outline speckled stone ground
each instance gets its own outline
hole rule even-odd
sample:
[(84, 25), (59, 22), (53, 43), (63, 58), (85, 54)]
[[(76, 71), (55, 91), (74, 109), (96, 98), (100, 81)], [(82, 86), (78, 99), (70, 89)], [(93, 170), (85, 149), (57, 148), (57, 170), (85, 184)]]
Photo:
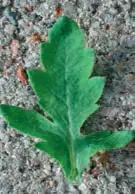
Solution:
[[(92, 0), (45, 0), (25, 0), (21, 1), (17, 0), (0, 0), (0, 103), (4, 103), (37, 109), (35, 96), (29, 85), (24, 86), (18, 79), (16, 74), (18, 65), (21, 64), (23, 68), (27, 69), (39, 66), (39, 41), (34, 41), (29, 38), (33, 33), (39, 33), (43, 40), (47, 40), (47, 33), (56, 21), (58, 16), (54, 12), (59, 3), (63, 15), (69, 16), (78, 22), (79, 25), (84, 29), (86, 36), (86, 42), (87, 46), (94, 48), (96, 52), (96, 60), (94, 73), (98, 75), (104, 75), (107, 79), (107, 83), (102, 97), (100, 101), (101, 106), (100, 110), (85, 122), (81, 129), (88, 131), (97, 131), (106, 129), (111, 130), (116, 130), (127, 129), (131, 130), (135, 129), (135, 36), (135, 32), (131, 25), (130, 1), (126, 0)], [(52, 193), (65, 194), (135, 194), (135, 141), (124, 148), (109, 153), (109, 162), (107, 167), (99, 165), (90, 170), (90, 164), (83, 173), (82, 183), (79, 185), (67, 185), (58, 164), (45, 153), (41, 153), (33, 148), (32, 143), (36, 140), (18, 133), (14, 130), (8, 129), (6, 123), (0, 117), (0, 194), (48, 194)], [(12, 40), (19, 40), (19, 50), (14, 57), (11, 45)]]

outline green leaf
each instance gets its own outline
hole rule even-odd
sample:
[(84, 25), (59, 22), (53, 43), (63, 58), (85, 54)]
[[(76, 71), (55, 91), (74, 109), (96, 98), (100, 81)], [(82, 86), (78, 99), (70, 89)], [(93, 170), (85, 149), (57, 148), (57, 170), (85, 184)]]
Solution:
[(7, 121), (9, 125), (9, 127), (12, 127), (22, 132), (30, 135), (34, 137), (45, 139), (48, 137), (48, 134), (52, 134), (53, 133), (58, 134), (58, 132), (61, 134), (59, 130), (54, 126), (54, 124), (44, 117), (38, 113), (32, 110), (25, 110), (21, 108), (14, 106), (4, 105), (0, 105), (0, 113)]
[(44, 112), (48, 114), (53, 121), (49, 120), (44, 116), (32, 110), (25, 110), (18, 107), (6, 105), (0, 105), (0, 113), (10, 126), (22, 132), (38, 138), (41, 140), (34, 145), (42, 151), (46, 152), (58, 161), (62, 168), (66, 177), (69, 182), (79, 181), (83, 170), (89, 161), (89, 157), (94, 155), (97, 151), (104, 150), (109, 150), (119, 148), (126, 145), (131, 140), (135, 137), (135, 132), (129, 131), (113, 132), (106, 131), (91, 133), (90, 135), (84, 136), (80, 133), (80, 129), (83, 123), (87, 118), (89, 116), (97, 110), (99, 106), (97, 102), (101, 95), (104, 87), (105, 81), (104, 77), (90, 77), (92, 73), (94, 61), (94, 53), (93, 49), (85, 48), (84, 34), (74, 21), (67, 17), (63, 16), (58, 21), (50, 32), (49, 35), (49, 43), (41, 43), (40, 50), (40, 59), (42, 70), (38, 69), (32, 69), (27, 71), (28, 73), (29, 81), (36, 95), (38, 104), (42, 108)]
[(86, 136), (79, 139), (78, 140), (76, 145), (77, 155), (77, 168), (80, 169), (80, 173), (83, 171), (84, 167), (88, 164), (89, 160), (89, 157), (94, 155), (95, 154), (100, 151), (105, 151), (112, 150), (118, 148), (120, 148), (128, 144), (135, 136), (135, 131), (124, 131), (112, 132), (114, 133), (107, 131), (102, 131), (100, 132), (96, 132)]

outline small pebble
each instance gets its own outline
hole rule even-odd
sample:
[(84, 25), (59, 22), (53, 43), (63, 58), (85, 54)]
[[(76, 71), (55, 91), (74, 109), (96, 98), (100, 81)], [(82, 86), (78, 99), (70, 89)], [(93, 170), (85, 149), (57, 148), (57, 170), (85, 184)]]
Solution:
[(14, 58), (18, 55), (18, 50), (19, 52), (20, 45), (18, 40), (13, 39), (11, 42), (10, 47), (12, 55), (13, 59)]
[(50, 22), (48, 25), (47, 23), (47, 28), (52, 28), (53, 26), (52, 22), (51, 24)]
[(8, 7), (4, 10), (4, 14), (9, 20), (12, 24), (17, 25), (16, 14), (16, 12), (11, 11), (11, 9), (12, 8)]
[(105, 27), (105, 30), (110, 30), (110, 25), (108, 23)]

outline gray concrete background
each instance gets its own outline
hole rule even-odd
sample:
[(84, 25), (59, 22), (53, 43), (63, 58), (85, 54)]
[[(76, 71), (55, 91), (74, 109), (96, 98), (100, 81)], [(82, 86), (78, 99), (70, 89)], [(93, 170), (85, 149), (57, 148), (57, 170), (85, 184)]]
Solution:
[[(107, 129), (112, 131), (124, 129), (135, 130), (135, 36), (135, 32), (132, 26), (130, 1), (126, 0), (99, 0), (95, 1), (89, 0), (59, 0), (21, 0), (0, 0), (0, 103), (4, 103), (37, 109), (35, 96), (32, 91), (29, 85), (24, 86), (18, 79), (16, 74), (18, 65), (22, 64), (23, 68), (27, 69), (35, 67), (39, 67), (39, 42), (30, 40), (29, 36), (34, 33), (38, 33), (42, 36), (42, 40), (47, 40), (47, 33), (56, 21), (57, 17), (54, 12), (59, 3), (61, 6), (62, 14), (69, 16), (78, 22), (79, 25), (84, 29), (86, 37), (86, 45), (95, 49), (96, 53), (96, 60), (94, 73), (97, 75), (104, 75), (107, 79), (106, 86), (100, 102), (101, 106), (100, 110), (87, 120), (83, 125), (82, 130), (89, 131), (102, 130)], [(109, 162), (107, 168), (99, 164), (93, 167), (93, 171), (90, 170), (90, 164), (83, 173), (82, 184), (70, 186), (66, 184), (61, 170), (55, 161), (46, 154), (40, 152), (32, 147), (32, 143), (36, 140), (18, 133), (14, 130), (8, 129), (6, 124), (0, 117), (0, 194), (48, 194), (52, 193), (65, 194), (135, 194), (135, 143), (133, 142), (124, 148), (109, 153)], [(13, 40), (18, 40), (13, 49)], [(20, 49), (12, 51), (18, 47)]]

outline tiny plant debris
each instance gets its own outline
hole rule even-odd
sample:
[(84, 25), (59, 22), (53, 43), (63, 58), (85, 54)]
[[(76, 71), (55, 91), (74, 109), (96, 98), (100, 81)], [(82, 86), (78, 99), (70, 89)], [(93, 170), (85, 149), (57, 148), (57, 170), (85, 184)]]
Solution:
[(109, 154), (106, 150), (105, 152), (97, 152), (96, 156), (97, 154), (97, 158), (96, 159), (97, 163), (101, 163), (104, 167), (106, 167), (108, 162), (109, 162)]
[(47, 153), (58, 161), (61, 166), (68, 181), (70, 183), (80, 182), (83, 170), (89, 162), (89, 158), (96, 154), (97, 152), (101, 152), (123, 147), (135, 137), (135, 131), (126, 130), (115, 132), (111, 132), (106, 130), (98, 132), (92, 132), (88, 135), (82, 135), (80, 132), (80, 128), (86, 119), (99, 108), (97, 102), (101, 95), (104, 87), (105, 81), (105, 77), (96, 76), (90, 77), (92, 73), (94, 60), (94, 51), (90, 48), (85, 48), (84, 33), (77, 25), (74, 21), (67, 17), (65, 16), (59, 18), (57, 23), (53, 27), (49, 34), (49, 43), (42, 42), (40, 48), (40, 57), (42, 69), (32, 69), (27, 71), (30, 83), (37, 97), (38, 104), (42, 109), (52, 120), (52, 121), (48, 119), (39, 113), (33, 110), (27, 110), (18, 107), (5, 104), (0, 105), (0, 114), (7, 122), (9, 127), (15, 128), (19, 131), (34, 137), (39, 138), (39, 142), (35, 143), (36, 148)]
[(55, 16), (59, 16), (62, 15), (62, 9), (60, 5), (58, 5), (55, 9), (54, 14)]
[(42, 40), (41, 35), (38, 33), (36, 32), (32, 34), (27, 37), (29, 41), (30, 40), (35, 42), (38, 41), (36, 42), (41, 42)]
[(26, 73), (22, 65), (20, 63), (19, 66), (17, 68), (16, 74), (19, 81), (25, 86), (28, 84), (27, 77)]

